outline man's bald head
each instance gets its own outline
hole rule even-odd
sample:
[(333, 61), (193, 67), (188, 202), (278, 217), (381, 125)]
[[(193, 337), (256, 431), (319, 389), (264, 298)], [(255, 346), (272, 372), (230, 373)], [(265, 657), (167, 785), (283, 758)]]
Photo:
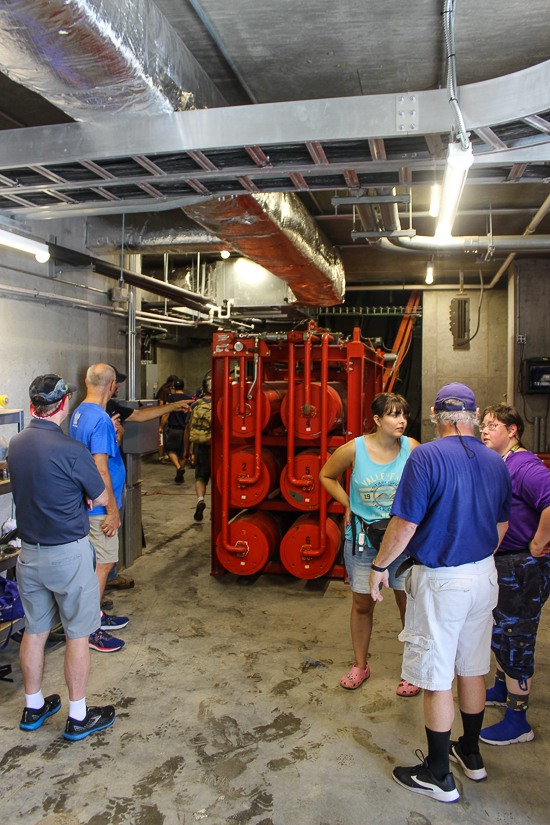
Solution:
[(90, 366), (86, 375), (86, 382), (89, 387), (102, 388), (110, 387), (111, 383), (116, 380), (115, 370), (110, 365), (101, 363)]

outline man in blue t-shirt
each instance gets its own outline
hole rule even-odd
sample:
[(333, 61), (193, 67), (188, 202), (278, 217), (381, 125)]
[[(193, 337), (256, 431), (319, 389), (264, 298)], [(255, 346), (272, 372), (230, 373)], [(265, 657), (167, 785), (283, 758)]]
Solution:
[[(392, 776), (402, 787), (447, 803), (460, 798), (449, 765), (449, 759), (461, 765), (466, 777), (478, 781), (487, 776), (478, 747), (485, 703), (485, 674), (489, 672), (492, 613), (498, 599), (498, 585), (493, 555), (507, 531), (512, 494), (510, 477), (503, 460), (473, 437), (478, 411), (472, 389), (458, 382), (442, 386), (431, 410), (440, 439), (418, 447), (407, 462), (391, 510), (392, 519), (373, 565), (370, 580), (372, 599), (382, 601), (381, 586), (388, 587), (388, 565), (406, 549), (412, 567), (405, 582), (407, 601), (405, 626), (399, 638), (405, 642), (402, 677), (424, 690), (424, 712), (429, 754), (422, 764), (412, 767), (395, 767)], [(456, 742), (449, 741), (454, 712), (452, 688), (455, 672), (458, 678), (458, 698), (465, 733)]]
[[(109, 572), (118, 559), (118, 530), (121, 524), (119, 511), (125, 478), (125, 467), (120, 452), (113, 423), (106, 411), (106, 405), (114, 390), (116, 379), (114, 368), (106, 364), (95, 364), (88, 369), (86, 377), (87, 396), (73, 413), (70, 426), (70, 435), (87, 446), (103, 479), (108, 496), (106, 507), (95, 506), (90, 513), (90, 530), (89, 537), (95, 549), (97, 558), (97, 572), (101, 600)], [(111, 629), (120, 630), (128, 624), (128, 618), (108, 615), (101, 611), (101, 626), (89, 636), (89, 644), (92, 649), (104, 652), (111, 652), (122, 649), (124, 642), (111, 636), (107, 631)]]

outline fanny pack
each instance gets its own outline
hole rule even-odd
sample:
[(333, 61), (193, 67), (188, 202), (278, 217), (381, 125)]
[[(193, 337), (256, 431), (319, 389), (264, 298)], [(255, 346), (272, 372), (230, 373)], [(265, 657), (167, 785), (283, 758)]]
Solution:
[[(375, 550), (379, 551), (386, 530), (392, 518), (387, 518), (369, 523), (364, 522), (360, 517), (352, 513), (351, 525), (352, 537), (352, 555), (356, 555), (355, 550), (357, 543), (357, 526), (356, 519), (360, 520), (361, 528), (361, 532), (367, 536), (371, 544)], [(365, 542), (358, 544), (362, 551)]]

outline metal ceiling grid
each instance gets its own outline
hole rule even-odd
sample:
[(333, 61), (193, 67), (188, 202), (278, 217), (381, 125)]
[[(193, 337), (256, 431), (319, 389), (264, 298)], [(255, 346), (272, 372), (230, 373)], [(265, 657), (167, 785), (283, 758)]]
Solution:
[[(397, 94), (308, 101), (183, 112), (161, 117), (117, 119), (116, 133), (111, 128), (113, 120), (93, 124), (77, 123), (0, 134), (0, 211), (34, 217), (171, 209), (207, 198), (251, 192), (323, 190), (428, 185), (442, 176), (450, 118), (444, 90), (413, 93), (419, 115), (417, 133), (407, 132), (396, 113), (401, 99)], [(517, 73), (460, 89), (467, 127), (474, 130), (475, 162), (468, 179), (470, 184), (547, 181), (550, 156), (550, 61)], [(500, 94), (498, 120), (493, 95)]]

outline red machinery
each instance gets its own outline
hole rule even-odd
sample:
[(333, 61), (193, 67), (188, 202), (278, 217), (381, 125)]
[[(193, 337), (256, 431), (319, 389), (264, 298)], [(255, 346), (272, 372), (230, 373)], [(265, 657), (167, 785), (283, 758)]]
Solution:
[[(345, 577), (345, 567), (338, 563), (343, 507), (329, 498), (318, 482), (319, 471), (330, 451), (363, 433), (363, 424), (370, 423), (370, 405), (375, 395), (382, 390), (383, 354), (361, 342), (358, 328), (349, 341), (318, 331), (315, 322), (310, 322), (306, 330), (286, 333), (252, 335), (222, 332), (214, 334), (212, 366), (212, 404), (217, 413), (212, 429), (212, 505), (212, 575), (222, 575), (227, 571), (248, 575), (257, 572), (290, 573), (304, 579), (322, 576)], [(286, 455), (286, 465), (279, 479), (276, 455)], [(281, 524), (286, 520), (287, 531), (281, 539)]]

